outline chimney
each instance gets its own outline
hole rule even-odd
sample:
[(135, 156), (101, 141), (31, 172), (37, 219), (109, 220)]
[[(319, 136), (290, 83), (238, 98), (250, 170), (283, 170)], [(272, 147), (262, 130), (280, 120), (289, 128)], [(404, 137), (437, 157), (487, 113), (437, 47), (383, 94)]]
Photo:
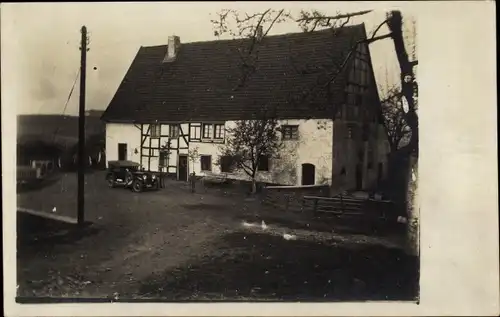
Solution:
[(263, 34), (263, 27), (264, 26), (260, 25), (257, 27), (256, 34), (256, 40), (258, 41), (262, 40)]
[(180, 47), (180, 39), (179, 37), (174, 35), (175, 36), (169, 36), (168, 39), (168, 46), (167, 53), (164, 59), (164, 62), (173, 61), (176, 57), (178, 53), (178, 51)]

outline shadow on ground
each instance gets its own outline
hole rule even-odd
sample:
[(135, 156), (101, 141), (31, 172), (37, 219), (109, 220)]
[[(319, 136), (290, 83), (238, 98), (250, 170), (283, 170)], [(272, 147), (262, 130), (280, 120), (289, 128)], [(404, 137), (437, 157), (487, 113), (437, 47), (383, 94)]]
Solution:
[(19, 193), (35, 191), (41, 190), (46, 187), (48, 187), (58, 182), (60, 178), (61, 177), (53, 177), (49, 179), (35, 180), (28, 183), (20, 184), (17, 185), (17, 192)]
[(147, 298), (160, 298), (168, 301), (197, 300), (259, 300), (306, 301), (414, 300), (417, 296), (418, 282), (418, 259), (407, 255), (398, 249), (391, 249), (380, 246), (362, 246), (356, 249), (343, 247), (333, 241), (320, 243), (300, 240), (286, 240), (281, 237), (266, 234), (237, 232), (229, 234), (222, 239), (218, 254), (174, 270), (165, 272), (159, 276), (152, 276), (143, 282), (137, 294), (132, 295)]
[(18, 252), (23, 252), (25, 248), (29, 248), (36, 247), (37, 249), (50, 248), (60, 244), (71, 244), (81, 239), (98, 233), (101, 230), (89, 222), (80, 227), (77, 225), (20, 212), (17, 212), (17, 242)]

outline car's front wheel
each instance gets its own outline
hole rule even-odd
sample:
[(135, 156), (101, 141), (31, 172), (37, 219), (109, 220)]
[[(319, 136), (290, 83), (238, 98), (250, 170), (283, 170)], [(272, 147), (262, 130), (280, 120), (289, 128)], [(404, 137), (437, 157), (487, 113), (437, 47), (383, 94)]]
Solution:
[(132, 190), (137, 193), (142, 192), (143, 188), (143, 185), (141, 181), (137, 180), (135, 180), (132, 185)]

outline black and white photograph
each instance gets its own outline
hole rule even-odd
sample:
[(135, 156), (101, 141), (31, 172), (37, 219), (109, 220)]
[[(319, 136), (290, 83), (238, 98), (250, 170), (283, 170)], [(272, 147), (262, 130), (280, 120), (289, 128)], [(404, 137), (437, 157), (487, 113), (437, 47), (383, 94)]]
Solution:
[[(420, 135), (428, 132), (419, 123), (419, 68), (426, 66), (420, 60), (419, 15), (409, 9), (387, 6), (386, 10), (369, 2), (207, 2), (39, 3), (7, 4), (19, 60), (16, 82), (24, 82), (18, 105), (1, 104), (16, 110), (15, 161), (16, 196), (15, 297), (16, 304), (113, 303), (281, 303), (396, 302), (420, 305), (421, 250), (420, 191)], [(6, 39), (2, 22), (2, 45)], [(2, 72), (2, 95), (6, 83)]]

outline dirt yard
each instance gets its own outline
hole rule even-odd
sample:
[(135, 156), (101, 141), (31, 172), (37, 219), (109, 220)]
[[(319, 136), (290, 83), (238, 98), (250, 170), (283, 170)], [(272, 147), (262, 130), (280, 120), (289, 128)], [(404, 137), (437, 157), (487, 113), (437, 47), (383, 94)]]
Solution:
[[(381, 238), (314, 230), (270, 222), (264, 230), (261, 226), (242, 225), (242, 220), (255, 221), (265, 219), (265, 214), (256, 200), (247, 198), (242, 192), (228, 188), (199, 189), (193, 195), (185, 183), (169, 181), (166, 187), (157, 192), (132, 193), (125, 189), (108, 189), (101, 172), (86, 175), (86, 218), (92, 225), (79, 231), (71, 228), (49, 226), (27, 216), (22, 217), (18, 228), (18, 293), (20, 301), (34, 301), (40, 297), (87, 298), (106, 300), (151, 299), (168, 301), (189, 300), (313, 300), (414, 299), (417, 291), (417, 261)], [(74, 217), (76, 213), (76, 175), (69, 174), (47, 187), (18, 194), (18, 207), (47, 211)]]

